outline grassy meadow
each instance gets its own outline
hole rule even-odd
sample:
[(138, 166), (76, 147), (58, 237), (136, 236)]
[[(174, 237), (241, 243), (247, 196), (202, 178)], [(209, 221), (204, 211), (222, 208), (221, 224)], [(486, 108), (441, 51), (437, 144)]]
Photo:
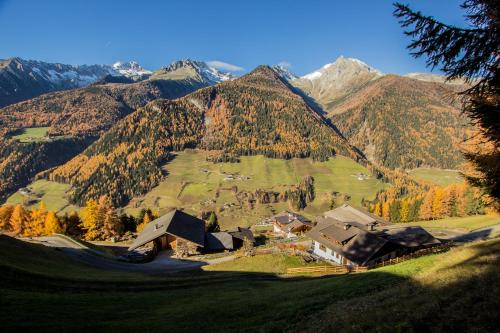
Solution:
[(500, 223), (500, 216), (496, 215), (475, 215), (475, 216), (448, 218), (436, 220), (413, 222), (409, 223), (405, 223), (404, 226), (418, 225), (424, 228), (433, 228), (456, 229), (461, 229), (464, 231), (470, 231), (498, 224)]
[(74, 210), (78, 211), (79, 207), (69, 204), (66, 193), (70, 187), (69, 185), (45, 180), (37, 180), (28, 186), (32, 193), (28, 194), (23, 194), (18, 191), (7, 199), (6, 203), (14, 205), (20, 203), (24, 203), (29, 208), (38, 207), (40, 201), (44, 202), (48, 210), (62, 213), (65, 212), (70, 212)]
[[(149, 278), (130, 273), (119, 276), (104, 272), (97, 274), (95, 269), (67, 261), (63, 254), (53, 249), (47, 249), (37, 256), (29, 255), (39, 250), (38, 246), (28, 244), (30, 249), (22, 249), (23, 244), (9, 245), (4, 237), (0, 237), (0, 263), (3, 272), (0, 276), (0, 297), (3, 305), (0, 314), (3, 331), (30, 331), (51, 332), (55, 330), (78, 332), (118, 331), (125, 332), (174, 330), (178, 332), (249, 332), (304, 331), (327, 332), (334, 330), (345, 331), (400, 331), (445, 330), (492, 331), (500, 294), (498, 284), (500, 240), (475, 243), (442, 254), (426, 256), (363, 273), (319, 278), (283, 278), (264, 272), (245, 273), (229, 272), (194, 272), (181, 275)], [(365, 314), (359, 317), (360, 309)]]
[(32, 127), (30, 128), (24, 128), (19, 131), (20, 132), (12, 136), (12, 138), (21, 142), (32, 142), (43, 141), (47, 139), (48, 138), (47, 134), (50, 127)]
[[(273, 189), (278, 191), (285, 186), (297, 184), (307, 175), (312, 175), (315, 180), (316, 199), (301, 213), (312, 218), (329, 209), (331, 192), (335, 191), (351, 196), (350, 203), (354, 205), (360, 205), (362, 198), (373, 199), (377, 191), (389, 185), (374, 179), (366, 168), (347, 158), (339, 156), (324, 162), (315, 162), (311, 159), (272, 159), (261, 156), (242, 156), (240, 163), (207, 163), (204, 152), (192, 151), (179, 152), (172, 161), (164, 166), (168, 174), (165, 180), (143, 197), (132, 200), (126, 208), (126, 212), (135, 213), (142, 207), (149, 207), (162, 213), (174, 207), (182, 207), (193, 213), (198, 213), (204, 210), (215, 210), (225, 204), (228, 208), (218, 214), (219, 220), (224, 227), (242, 226), (255, 224), (265, 217), (286, 209), (290, 209), (288, 203), (275, 203), (264, 205), (257, 204), (253, 210), (245, 206), (241, 207), (232, 190), (232, 186), (237, 186), (238, 190), (253, 191), (260, 189)], [(355, 176), (359, 173), (370, 175), (367, 179), (360, 180)], [(227, 179), (230, 174), (237, 179)]]
[[(367, 169), (350, 159), (341, 156), (332, 158), (325, 162), (316, 162), (311, 159), (272, 159), (261, 156), (243, 156), (240, 163), (214, 163), (206, 161), (205, 153), (197, 151), (178, 152), (175, 158), (164, 166), (167, 173), (166, 179), (144, 196), (133, 199), (124, 209), (127, 213), (137, 214), (141, 208), (150, 208), (162, 214), (173, 208), (181, 207), (194, 214), (207, 210), (219, 211), (220, 206), (226, 206), (225, 210), (217, 213), (223, 229), (238, 226), (250, 226), (273, 214), (290, 208), (288, 203), (284, 202), (262, 205), (256, 204), (252, 210), (245, 205), (241, 207), (231, 187), (236, 186), (239, 191), (254, 191), (258, 189), (272, 189), (278, 191), (287, 186), (298, 184), (306, 175), (312, 175), (315, 180), (316, 199), (300, 212), (312, 219), (330, 208), (331, 192), (336, 191), (351, 196), (349, 203), (360, 206), (362, 198), (373, 199), (377, 191), (390, 185), (373, 178)], [(17, 192), (7, 199), (7, 203), (12, 204), (22, 203), (34, 199), (28, 207), (37, 206), (39, 201), (44, 201), (48, 209), (60, 212), (69, 212), (80, 208), (68, 203), (66, 192), (70, 189), (69, 185), (45, 180), (39, 180), (32, 183), (29, 187), (35, 195), (27, 196)], [(361, 180), (356, 176), (360, 173), (365, 174), (367, 178)], [(337, 203), (341, 203), (343, 199), (339, 198)]]
[(433, 168), (418, 168), (412, 170), (408, 172), (410, 176), (414, 178), (415, 180), (424, 181), (437, 185), (442, 186), (447, 186), (456, 183), (462, 183), (464, 180), (459, 171), (455, 170), (448, 170)]

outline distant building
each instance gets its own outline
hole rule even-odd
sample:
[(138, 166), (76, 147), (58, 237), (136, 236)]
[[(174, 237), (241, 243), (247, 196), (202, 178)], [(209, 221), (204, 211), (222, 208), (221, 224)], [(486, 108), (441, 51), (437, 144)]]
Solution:
[(413, 252), (420, 249), (434, 246), (441, 243), (421, 227), (392, 226), (387, 222), (373, 215), (347, 205), (344, 205), (336, 209), (325, 213), (325, 217), (318, 219), (318, 224), (306, 234), (312, 239), (312, 250), (316, 255), (339, 264), (353, 266), (367, 266), (393, 258), (400, 255)]
[(144, 229), (129, 248), (130, 251), (142, 246), (148, 243), (153, 242), (156, 250), (167, 249), (171, 249), (176, 250), (180, 243), (186, 246), (190, 254), (201, 252), (205, 245), (205, 222), (202, 220), (179, 210), (174, 210), (152, 221), (146, 225)]
[(292, 238), (299, 234), (311, 229), (312, 225), (311, 221), (304, 217), (304, 216), (286, 211), (278, 214), (271, 217), (270, 220), (272, 221), (274, 233), (288, 238)]

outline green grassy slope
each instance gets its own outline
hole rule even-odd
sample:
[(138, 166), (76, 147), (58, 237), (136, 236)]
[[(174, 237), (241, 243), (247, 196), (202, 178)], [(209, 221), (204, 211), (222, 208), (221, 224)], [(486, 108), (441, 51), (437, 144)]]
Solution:
[[(0, 275), (0, 296), (4, 306), (0, 314), (3, 331), (25, 330), (48, 331), (119, 331), (124, 332), (173, 330), (177, 332), (188, 332), (283, 331), (289, 329), (331, 331), (330, 323), (334, 320), (346, 331), (387, 330), (389, 324), (394, 331), (414, 331), (431, 330), (437, 322), (453, 328), (467, 320), (469, 330), (491, 331), (491, 316), (497, 313), (499, 294), (498, 279), (491, 279), (491, 273), (498, 277), (498, 255), (500, 251), (500, 239), (455, 249), (445, 254), (428, 256), (364, 273), (325, 278), (277, 279), (272, 275), (247, 275), (217, 283), (200, 285), (197, 280), (178, 289), (167, 277), (166, 283), (156, 282), (153, 289), (130, 289), (136, 282), (118, 281), (106, 285), (107, 290), (88, 290), (88, 285), (72, 279), (73, 286), (63, 292), (53, 292), (67, 283), (60, 286), (39, 288), (35, 285), (10, 280), (5, 284), (6, 274)], [(33, 264), (25, 265), (24, 260), (35, 261), (37, 257), (28, 260), (24, 255), (18, 258), (17, 267), (30, 271)], [(5, 245), (0, 237), (0, 263), (5, 264)], [(206, 281), (217, 278), (218, 274), (210, 273)], [(38, 277), (36, 283), (43, 283), (43, 277)], [(429, 320), (419, 321), (420, 316)], [(335, 316), (329, 314), (335, 308)], [(365, 315), (359, 316), (360, 308)], [(342, 319), (350, 318), (348, 323)], [(62, 264), (59, 269), (64, 272)], [(473, 282), (489, 282), (483, 284)]]
[(24, 203), (26, 199), (31, 203), (25, 206), (29, 208), (37, 207), (42, 200), (46, 204), (47, 210), (58, 212), (70, 212), (74, 210), (78, 211), (80, 207), (69, 204), (66, 193), (69, 189), (69, 185), (45, 180), (38, 180), (29, 185), (29, 189), (32, 191), (33, 195), (26, 196), (18, 192), (12, 195), (7, 199), (6, 203), (14, 205), (20, 203)]
[[(279, 190), (280, 187), (299, 183), (304, 176), (311, 175), (315, 178), (316, 199), (302, 212), (311, 218), (320, 214), (329, 209), (330, 199), (329, 193), (333, 191), (350, 194), (351, 198), (350, 202), (355, 205), (360, 205), (361, 198), (372, 199), (378, 190), (382, 189), (389, 185), (376, 180), (371, 175), (368, 179), (360, 180), (355, 176), (359, 173), (370, 174), (368, 170), (350, 159), (340, 156), (332, 158), (325, 162), (316, 162), (311, 159), (293, 159), (287, 160), (266, 158), (262, 156), (247, 156), (241, 157), (241, 163), (220, 163), (216, 164), (206, 161), (205, 153), (198, 151), (185, 151), (177, 154), (176, 158), (163, 167), (169, 172), (167, 178), (145, 196), (131, 201), (126, 210), (131, 213), (135, 213), (142, 207), (148, 207), (158, 210), (162, 213), (174, 207), (182, 207), (194, 213), (198, 213), (204, 210), (216, 210), (226, 203), (238, 203), (230, 187), (237, 186), (239, 190), (255, 191), (257, 189), (274, 189)], [(256, 205), (254, 209), (233, 207), (217, 214), (224, 227), (231, 227), (237, 225), (251, 225), (272, 214), (272, 210), (279, 211), (289, 208), (287, 202), (267, 205)], [(225, 180), (228, 174), (251, 177), (247, 180)], [(215, 204), (207, 203), (211, 199), (215, 200)], [(219, 188), (219, 197), (215, 196)]]
[(475, 216), (461, 217), (452, 218), (448, 218), (436, 220), (426, 221), (413, 222), (404, 224), (405, 226), (410, 225), (418, 225), (427, 228), (463, 229), (467, 231), (473, 230), (490, 226), (495, 225), (500, 223), (500, 216), (496, 215), (479, 215)]
[(462, 183), (464, 180), (459, 171), (453, 170), (446, 170), (434, 168), (417, 168), (409, 171), (409, 175), (413, 178), (417, 180), (427, 181), (436, 185), (445, 186), (458, 183)]

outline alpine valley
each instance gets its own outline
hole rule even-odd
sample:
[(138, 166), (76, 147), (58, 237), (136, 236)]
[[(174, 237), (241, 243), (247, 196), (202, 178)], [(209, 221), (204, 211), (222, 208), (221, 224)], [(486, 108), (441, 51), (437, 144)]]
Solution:
[(12, 58), (0, 61), (0, 173), (0, 200), (12, 203), (23, 202), (29, 206), (51, 197), (59, 197), (49, 205), (61, 212), (83, 206), (88, 199), (109, 195), (115, 205), (131, 212), (147, 207), (162, 212), (178, 206), (197, 213), (209, 210), (219, 211), (222, 224), (230, 225), (237, 217), (252, 225), (259, 218), (285, 207), (286, 197), (310, 175), (315, 179), (316, 199), (304, 207), (304, 213), (312, 216), (328, 207), (333, 200), (349, 200), (357, 206), (365, 199), (373, 200), (378, 192), (394, 184), (394, 176), (416, 168), (457, 169), (462, 162), (460, 147), (471, 131), (466, 118), (460, 113), (457, 93), (467, 87), (461, 82), (447, 82), (437, 75), (414, 73), (404, 76), (385, 74), (357, 59), (341, 57), (309, 74), (299, 77), (284, 67), (263, 65), (240, 77), (220, 71), (201, 61), (181, 60), (154, 71), (145, 70), (136, 62), (118, 62), (112, 65), (73, 66)]

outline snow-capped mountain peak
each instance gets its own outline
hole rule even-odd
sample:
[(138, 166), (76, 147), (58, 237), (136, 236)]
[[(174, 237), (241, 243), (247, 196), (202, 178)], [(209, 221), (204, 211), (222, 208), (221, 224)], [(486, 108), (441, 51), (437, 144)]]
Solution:
[(333, 63), (329, 63), (325, 65), (321, 68), (317, 70), (305, 75), (301, 78), (312, 81), (318, 79), (324, 75), (329, 75), (340, 76), (344, 74), (354, 74), (364, 72), (374, 73), (372, 74), (379, 76), (383, 75), (383, 73), (376, 69), (368, 65), (364, 62), (358, 59), (354, 58), (347, 58), (340, 55)]
[(117, 62), (116, 62), (111, 66), (113, 69), (115, 71), (120, 75), (135, 79), (139, 78), (143, 78), (152, 74), (152, 72), (143, 68), (143, 67), (139, 65), (136, 61), (132, 61), (124, 62), (119, 61)]
[(291, 72), (290, 71), (287, 67), (280, 65), (276, 65), (272, 67), (282, 78), (288, 81), (292, 81), (298, 79), (299, 77)]
[(209, 84), (214, 84), (229, 80), (236, 78), (233, 74), (225, 72), (220, 71), (217, 69), (208, 65), (208, 64), (202, 61), (197, 61), (189, 59), (185, 59), (183, 60), (175, 61), (169, 65), (162, 68), (162, 71), (167, 72), (172, 72), (183, 69), (190, 69), (195, 71), (200, 77), (204, 81)]

